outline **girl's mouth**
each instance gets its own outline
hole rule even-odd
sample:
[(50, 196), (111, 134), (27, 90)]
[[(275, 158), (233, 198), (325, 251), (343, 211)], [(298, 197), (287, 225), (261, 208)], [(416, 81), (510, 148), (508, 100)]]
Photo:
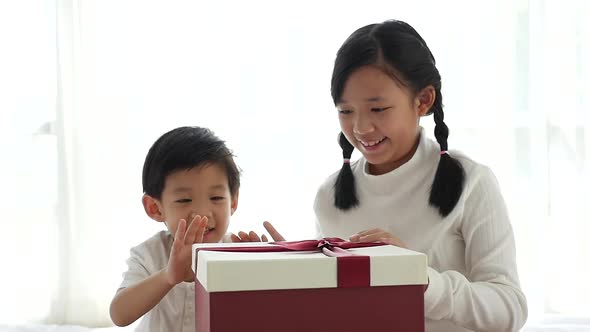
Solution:
[(387, 138), (388, 137), (382, 137), (376, 140), (372, 140), (368, 141), (358, 140), (361, 144), (364, 150), (365, 149), (367, 151), (374, 151), (378, 149)]

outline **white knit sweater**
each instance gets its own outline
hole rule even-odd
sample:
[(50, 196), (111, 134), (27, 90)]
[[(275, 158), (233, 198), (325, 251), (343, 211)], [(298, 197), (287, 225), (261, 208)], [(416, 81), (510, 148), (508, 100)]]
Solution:
[(330, 176), (318, 191), (314, 206), (320, 235), (347, 238), (360, 231), (375, 228), (381, 228), (399, 237), (410, 249), (427, 254), (429, 263), (428, 273), (429, 285), (425, 295), (426, 332), (488, 331), (518, 331), (527, 319), (527, 305), (525, 297), (520, 288), (515, 258), (515, 247), (513, 233), (505, 204), (495, 177), (489, 168), (477, 163), (458, 152), (451, 152), (452, 156), (460, 161), (466, 171), (466, 180), (462, 195), (456, 207), (446, 218), (441, 218), (436, 209), (428, 205), (429, 194), (439, 160), (439, 146), (422, 132), (418, 148), (411, 160), (389, 173), (377, 176), (368, 174), (366, 160), (362, 158), (351, 165), (355, 178), (360, 207), (344, 212), (334, 206), (334, 185), (337, 173)]

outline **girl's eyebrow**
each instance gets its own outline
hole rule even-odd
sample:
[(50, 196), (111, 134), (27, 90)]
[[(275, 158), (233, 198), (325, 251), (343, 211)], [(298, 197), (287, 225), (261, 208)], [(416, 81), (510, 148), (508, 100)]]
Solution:
[[(378, 102), (383, 100), (383, 98), (379, 96), (374, 96), (376, 97), (372, 97), (365, 99), (365, 102)], [(343, 99), (342, 98), (338, 104), (346, 104), (347, 102), (347, 101)]]
[(381, 99), (384, 99), (379, 96), (376, 97), (367, 98), (365, 101), (368, 102), (377, 102), (383, 100)]

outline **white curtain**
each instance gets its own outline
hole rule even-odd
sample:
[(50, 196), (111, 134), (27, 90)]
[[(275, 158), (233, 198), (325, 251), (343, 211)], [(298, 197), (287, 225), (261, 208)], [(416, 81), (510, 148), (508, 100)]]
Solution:
[[(391, 18), (407, 21), (421, 33), (435, 55), (442, 76), (446, 120), (451, 130), (450, 147), (462, 150), (495, 171), (509, 206), (516, 237), (520, 278), (529, 300), (530, 325), (561, 322), (590, 323), (590, 286), (585, 279), (588, 274), (590, 209), (584, 200), (589, 196), (590, 114), (590, 1), (376, 1), (267, 1), (9, 0), (0, 2), (0, 142), (2, 153), (0, 169), (3, 239), (0, 243), (3, 267), (0, 285), (0, 324), (33, 321), (101, 326), (109, 325), (108, 304), (120, 281), (129, 249), (163, 227), (146, 217), (141, 206), (141, 168), (149, 146), (165, 131), (181, 125), (209, 126), (233, 148), (243, 175), (239, 206), (229, 229), (262, 231), (261, 222), (269, 219), (290, 239), (301, 239), (313, 235), (312, 204), (316, 187), (341, 164), (337, 141), (338, 123), (328, 87), (335, 53), (346, 37), (358, 27)], [(422, 124), (432, 133), (432, 118), (424, 118)]]
[(59, 255), (59, 226), (55, 208), (58, 200), (57, 186), (57, 140), (49, 123), (55, 119), (57, 78), (56, 69), (56, 7), (52, 2), (29, 1), (1, 1), (0, 6), (0, 147), (1, 154), (0, 171), (0, 204), (2, 212), (0, 222), (3, 233), (0, 243), (1, 266), (0, 281), (0, 322), (15, 322), (44, 319), (48, 315), (57, 291), (58, 280), (61, 273), (59, 266), (62, 259)]

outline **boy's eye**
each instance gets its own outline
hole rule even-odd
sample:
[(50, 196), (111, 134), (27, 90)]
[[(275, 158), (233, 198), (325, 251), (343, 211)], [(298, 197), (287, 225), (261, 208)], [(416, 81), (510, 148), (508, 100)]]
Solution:
[(374, 112), (379, 113), (391, 108), (392, 107), (385, 107), (383, 108), (371, 108), (371, 111)]
[(211, 197), (211, 200), (217, 201), (225, 199), (225, 197), (219, 196), (213, 196), (215, 197)]
[(192, 201), (191, 199), (180, 199), (175, 201), (177, 203), (188, 203)]
[(339, 108), (338, 113), (344, 115), (353, 113), (352, 112), (352, 110), (340, 109)]

